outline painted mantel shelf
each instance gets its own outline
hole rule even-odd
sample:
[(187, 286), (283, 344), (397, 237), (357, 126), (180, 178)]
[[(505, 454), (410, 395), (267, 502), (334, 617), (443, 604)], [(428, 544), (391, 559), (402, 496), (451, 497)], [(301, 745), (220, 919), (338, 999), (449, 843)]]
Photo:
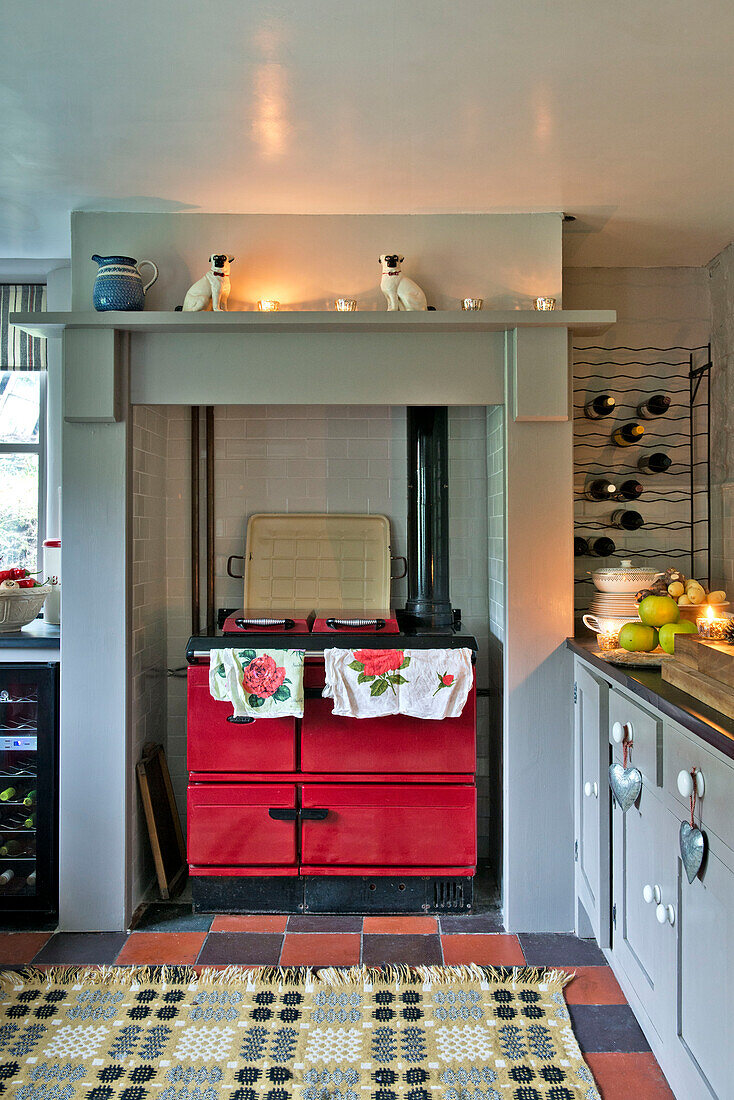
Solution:
[(589, 336), (602, 334), (617, 320), (615, 311), (561, 310), (553, 311), (507, 310), (503, 311), (360, 312), (348, 313), (312, 311), (191, 313), (173, 312), (88, 312), (44, 313), (42, 321), (37, 313), (14, 313), (10, 322), (31, 335), (51, 338), (60, 337), (65, 329), (115, 330), (136, 333), (284, 333), (333, 332), (390, 333), (399, 332), (436, 333), (508, 331), (518, 328), (564, 328), (574, 334)]
[(570, 416), (568, 374), (569, 334), (596, 336), (606, 331), (617, 319), (613, 311), (510, 311), (364, 312), (346, 313), (326, 312), (81, 312), (12, 315), (11, 322), (34, 336), (62, 338), (64, 367), (64, 417), (69, 422), (112, 423), (124, 418), (125, 405), (182, 405), (272, 404), (274, 392), (284, 401), (312, 404), (451, 405), (509, 405), (513, 419), (523, 421), (568, 421)]

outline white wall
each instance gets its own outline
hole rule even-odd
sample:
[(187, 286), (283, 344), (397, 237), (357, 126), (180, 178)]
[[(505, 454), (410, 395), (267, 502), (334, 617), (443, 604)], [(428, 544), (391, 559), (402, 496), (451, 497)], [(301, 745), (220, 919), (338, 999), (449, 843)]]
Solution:
[(380, 253), (398, 251), (405, 255), (405, 270), (425, 288), (429, 303), (440, 309), (458, 309), (462, 296), (483, 296), (486, 308), (531, 308), (531, 299), (541, 293), (561, 297), (561, 218), (559, 214), (435, 215), (284, 215), (153, 214), (80, 212), (72, 214), (73, 309), (89, 311), (96, 266), (90, 256), (120, 254), (156, 261), (162, 273), (147, 297), (147, 309), (172, 310), (182, 303), (187, 287), (207, 270), (210, 253), (228, 250), (234, 257), (230, 309), (253, 309), (259, 298), (276, 298), (285, 309), (332, 309), (335, 296), (356, 297), (361, 310), (385, 309), (380, 289)]
[(712, 379), (712, 494), (715, 574), (724, 584), (731, 598), (734, 598), (734, 328), (734, 243), (730, 245), (714, 258), (709, 266), (712, 307), (713, 374)]
[[(689, 357), (687, 351), (608, 351), (604, 349), (693, 347), (707, 343), (710, 337), (710, 301), (708, 273), (704, 268), (592, 269), (565, 268), (564, 273), (564, 302), (567, 308), (617, 310), (617, 324), (601, 337), (574, 340), (574, 481), (576, 533), (588, 537), (610, 536), (619, 550), (627, 549), (637, 565), (651, 562), (664, 567), (677, 563), (689, 574), (689, 559), (666, 555), (667, 549), (689, 546), (688, 385)], [(583, 490), (592, 473), (611, 474), (616, 484), (625, 478), (640, 479), (646, 490), (638, 502), (625, 505), (640, 512), (646, 523), (638, 532), (623, 532), (606, 524), (614, 509), (625, 506), (586, 501)], [(587, 444), (604, 444), (614, 427), (637, 418), (636, 409), (644, 391), (668, 392), (674, 401), (666, 416), (646, 422), (642, 446), (621, 449), (609, 443), (599, 450)], [(613, 562), (583, 556), (575, 561), (575, 607), (579, 614), (586, 610), (594, 590), (586, 571)], [(584, 417), (583, 404), (596, 393), (604, 391), (606, 380), (617, 392), (618, 409), (611, 416), (595, 422)], [(641, 454), (665, 450), (675, 462), (666, 475), (644, 475), (627, 466), (634, 465)], [(698, 494), (696, 518), (705, 517), (705, 494)], [(660, 553), (635, 559), (635, 551), (649, 548)], [(654, 530), (654, 524), (682, 525), (685, 529)], [(702, 578), (704, 557), (698, 556), (696, 570)], [(697, 469), (699, 483), (704, 470)]]

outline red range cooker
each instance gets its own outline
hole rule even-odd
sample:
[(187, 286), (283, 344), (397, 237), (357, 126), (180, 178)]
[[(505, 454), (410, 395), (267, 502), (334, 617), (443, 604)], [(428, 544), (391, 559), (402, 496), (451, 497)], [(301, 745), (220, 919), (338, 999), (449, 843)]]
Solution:
[[(222, 637), (192, 637), (188, 646), (188, 854), (195, 909), (220, 912), (417, 912), (470, 909), (472, 902), (472, 878), (476, 869), (476, 687), (475, 683), (460, 718), (435, 721), (399, 715), (357, 720), (332, 715), (333, 700), (321, 698), (324, 681), (324, 648), (477, 648), (475, 639), (451, 629), (416, 634), (400, 626), (394, 612), (328, 610), (310, 612), (241, 610), (227, 615)], [(231, 704), (214, 700), (208, 690), (208, 650), (244, 643), (253, 648), (305, 648), (304, 718), (234, 719)]]

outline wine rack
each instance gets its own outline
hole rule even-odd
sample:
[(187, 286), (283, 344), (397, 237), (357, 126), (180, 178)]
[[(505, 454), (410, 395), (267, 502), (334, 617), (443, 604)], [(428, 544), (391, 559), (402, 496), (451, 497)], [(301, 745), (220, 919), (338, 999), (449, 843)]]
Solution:
[(56, 665), (0, 664), (0, 912), (3, 918), (54, 912), (57, 906), (57, 802), (56, 787), (58, 670)]
[[(596, 345), (574, 348), (574, 488), (577, 505), (583, 502), (583, 516), (576, 507), (574, 536), (591, 539), (603, 534), (612, 538), (615, 544), (614, 558), (659, 559), (662, 565), (675, 563), (688, 575), (709, 583), (711, 574), (710, 433), (711, 414), (710, 407), (711, 344), (694, 347), (602, 347)], [(617, 484), (635, 477), (645, 488), (632, 506), (644, 516), (644, 525), (633, 533), (612, 527), (610, 504), (589, 502), (586, 489), (590, 482), (606, 478)], [(611, 433), (630, 422), (639, 420), (645, 430), (639, 443), (623, 447), (614, 446)], [(638, 419), (638, 407), (655, 394), (664, 394), (672, 398), (666, 413)], [(584, 408), (600, 394), (608, 394), (616, 401), (611, 415), (590, 419), (585, 416)], [(655, 452), (665, 452), (672, 461), (665, 473), (652, 473), (639, 467), (638, 460)], [(578, 558), (590, 570), (610, 563), (600, 557)], [(576, 585), (592, 585), (590, 576), (577, 576)]]

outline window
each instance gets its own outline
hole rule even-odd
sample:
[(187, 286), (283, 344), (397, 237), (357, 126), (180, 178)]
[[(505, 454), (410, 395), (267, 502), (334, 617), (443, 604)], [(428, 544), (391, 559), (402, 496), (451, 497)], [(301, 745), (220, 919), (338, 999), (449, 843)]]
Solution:
[(3, 568), (20, 565), (33, 572), (42, 567), (42, 547), (45, 494), (45, 409), (46, 375), (44, 371), (15, 371), (0, 371), (0, 564)]

